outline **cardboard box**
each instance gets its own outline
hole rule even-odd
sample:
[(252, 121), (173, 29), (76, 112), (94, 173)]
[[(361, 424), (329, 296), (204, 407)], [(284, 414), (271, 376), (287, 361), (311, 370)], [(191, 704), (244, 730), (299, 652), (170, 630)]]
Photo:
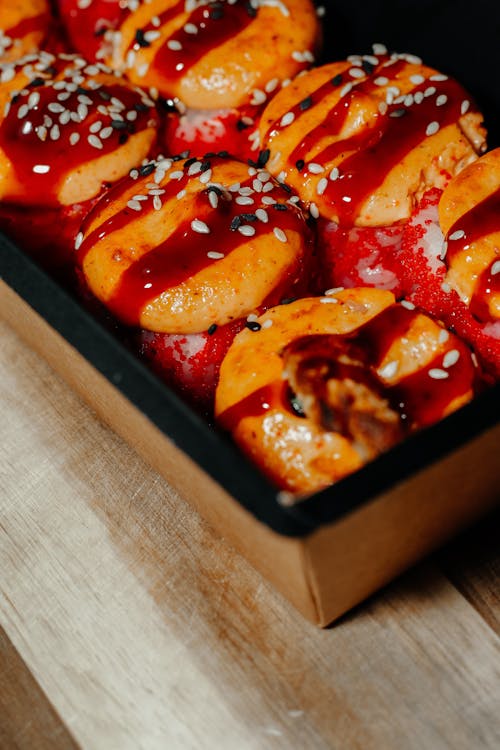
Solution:
[[(98, 414), (172, 484), (231, 543), (309, 619), (324, 627), (464, 526), (496, 504), (500, 498), (498, 463), (500, 385), (483, 393), (471, 403), (439, 423), (415, 435), (348, 478), (294, 506), (280, 504), (276, 491), (244, 458), (227, 436), (208, 426), (154, 376), (123, 344), (85, 311), (75, 299), (10, 242), (0, 237), (0, 312), (20, 335), (53, 366)], [(334, 34), (336, 60), (353, 51), (366, 51), (372, 41), (383, 41), (390, 47), (423, 55), (427, 63), (458, 77), (476, 96), (487, 117), (491, 148), (500, 142), (498, 129), (500, 100), (485, 71), (496, 64), (496, 25), (486, 23), (479, 7), (474, 15), (450, 2), (442, 2), (431, 23), (414, 25), (398, 18), (393, 5), (367, 3), (348, 19), (344, 7), (331, 0), (325, 26), (341, 20), (342, 34)], [(481, 54), (476, 61), (464, 54), (469, 38), (481, 37)]]

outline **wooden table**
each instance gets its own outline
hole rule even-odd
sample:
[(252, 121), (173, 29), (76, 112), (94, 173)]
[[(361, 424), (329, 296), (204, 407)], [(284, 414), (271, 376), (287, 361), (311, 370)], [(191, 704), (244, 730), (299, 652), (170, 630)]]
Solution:
[(333, 628), (321, 631), (303, 620), (243, 559), (215, 535), (172, 489), (96, 418), (44, 363), (5, 326), (0, 326), (1, 440), (0, 455), (0, 748), (83, 748), (98, 750), (215, 748), (237, 750), (277, 748), (359, 750), (475, 750), (500, 747), (500, 514), (494, 515), (347, 616)]

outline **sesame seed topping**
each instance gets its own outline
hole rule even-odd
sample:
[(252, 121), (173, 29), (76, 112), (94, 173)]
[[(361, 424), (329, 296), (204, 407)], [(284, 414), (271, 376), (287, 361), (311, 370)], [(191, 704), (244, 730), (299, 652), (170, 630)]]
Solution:
[(464, 100), (461, 104), (461, 115), (465, 115), (466, 113), (469, 109), (470, 105), (470, 101), (468, 100)]
[(317, 206), (314, 202), (312, 202), (309, 208), (311, 216), (316, 219), (319, 218), (319, 210)]
[(438, 122), (436, 121), (431, 121), (433, 122), (429, 123), (425, 131), (427, 136), (431, 136), (435, 134), (439, 131), (440, 126)]
[(287, 237), (284, 231), (278, 227), (273, 228), (273, 232), (276, 237), (280, 242), (285, 243), (287, 242)]
[(451, 241), (459, 240), (465, 237), (465, 231), (459, 229), (454, 232), (450, 235), (448, 239)]
[(193, 35), (198, 33), (198, 28), (195, 24), (191, 23), (186, 23), (183, 28), (186, 33), (191, 34)]
[(425, 79), (423, 75), (417, 74), (413, 74), (415, 75), (411, 75), (409, 80), (414, 84), (417, 85), (424, 83)]
[(424, 92), (424, 97), (428, 97), (433, 96), (436, 92), (436, 88), (433, 86), (429, 86), (431, 87), (426, 88)]
[(500, 260), (496, 260), (492, 265), (490, 271), (491, 276), (494, 276), (500, 273)]
[(83, 242), (84, 236), (82, 232), (79, 232), (76, 237), (75, 240), (74, 246), (75, 250), (78, 250)]
[(196, 218), (191, 222), (191, 226), (192, 230), (198, 233), (205, 234), (211, 233), (210, 232), (210, 230), (206, 223)]
[(50, 170), (50, 165), (39, 164), (34, 166), (32, 171), (37, 174), (45, 174), (49, 172)]
[(184, 172), (181, 170), (175, 170), (175, 171), (169, 173), (169, 179), (174, 180), (180, 180), (184, 176)]
[(332, 296), (344, 290), (344, 287), (340, 286), (336, 287), (328, 289), (324, 292), (325, 297), (326, 296)]
[(247, 196), (237, 196), (235, 200), (235, 202), (239, 205), (251, 205), (255, 202), (254, 201), (251, 197)]
[(106, 139), (112, 135), (113, 133), (113, 128), (109, 126), (104, 128), (100, 131), (99, 135), (101, 139)]
[(216, 260), (224, 258), (224, 253), (222, 253), (214, 251), (210, 251), (206, 253), (208, 258)]
[(316, 187), (316, 191), (318, 195), (322, 195), (324, 193), (328, 186), (328, 182), (327, 178), (324, 177), (319, 180), (317, 185)]
[(389, 84), (389, 80), (387, 77), (383, 76), (378, 76), (380, 77), (375, 78), (374, 83), (378, 86), (385, 86)]
[(265, 92), (270, 93), (274, 91), (278, 85), (279, 83), (279, 79), (277, 78), (272, 78), (265, 86)]
[(326, 297), (322, 297), (319, 299), (320, 303), (325, 304), (338, 304), (338, 300), (334, 297), (328, 296), (324, 296)]
[(447, 369), (451, 367), (457, 363), (460, 357), (460, 352), (456, 349), (452, 349), (445, 354), (443, 360), (443, 367)]
[(102, 142), (98, 136), (94, 135), (89, 135), (87, 141), (88, 139), (89, 144), (95, 148), (100, 149), (104, 148)]
[(169, 49), (174, 51), (178, 51), (182, 50), (182, 43), (177, 40), (170, 39), (172, 40), (168, 40), (167, 45), (166, 45)]
[(332, 181), (336, 181), (339, 177), (339, 170), (337, 167), (333, 167), (331, 171), (330, 170), (329, 179)]
[(135, 211), (140, 211), (142, 206), (141, 207), (141, 202), (136, 200), (130, 199), (127, 203), (127, 207)]
[(448, 101), (448, 97), (444, 94), (440, 94), (436, 99), (436, 106), (443, 106)]
[(250, 225), (246, 224), (245, 224), (243, 225), (242, 225), (237, 228), (240, 233), (245, 236), (252, 236), (254, 235), (256, 231), (254, 227)]
[(295, 116), (293, 112), (287, 112), (282, 118), (280, 122), (280, 126), (283, 127), (290, 125), (294, 120)]
[(80, 134), (79, 133), (75, 131), (70, 134), (69, 139), (71, 146), (75, 145), (79, 142), (80, 138)]
[(429, 377), (436, 380), (445, 379), (449, 377), (449, 373), (446, 371), (442, 369), (438, 368), (431, 368), (428, 372)]
[(384, 44), (376, 43), (372, 45), (372, 48), (374, 55), (386, 55), (387, 53), (387, 48)]
[(383, 378), (387, 379), (391, 379), (396, 373), (399, 367), (399, 363), (395, 360), (393, 360), (386, 364), (383, 368), (378, 371), (378, 374)]
[(365, 72), (359, 67), (354, 67), (348, 70), (348, 72), (351, 77), (356, 78), (362, 78), (365, 76)]
[(161, 199), (159, 196), (160, 195), (154, 195), (153, 200), (153, 206), (154, 210), (158, 211), (159, 210), (162, 208), (162, 204)]
[(213, 191), (209, 191), (208, 195), (208, 199), (210, 204), (212, 208), (216, 209), (218, 205), (218, 195)]
[(263, 103), (265, 102), (267, 98), (266, 93), (261, 90), (255, 88), (252, 92), (252, 98), (250, 103), (254, 105), (258, 105)]
[(176, 198), (179, 200), (183, 199), (186, 195), (187, 191), (184, 189), (177, 193)]
[(273, 324), (273, 320), (271, 319), (266, 319), (262, 324), (262, 329), (269, 329)]
[(312, 162), (307, 165), (307, 167), (308, 171), (313, 174), (319, 174), (325, 171), (324, 167), (317, 163)]
[(446, 329), (441, 329), (441, 330), (438, 337), (438, 343), (443, 344), (447, 342), (449, 338), (450, 334), (449, 333)]
[(263, 222), (264, 223), (268, 223), (268, 215), (266, 210), (261, 208), (258, 208), (255, 212), (255, 214), (259, 220)]

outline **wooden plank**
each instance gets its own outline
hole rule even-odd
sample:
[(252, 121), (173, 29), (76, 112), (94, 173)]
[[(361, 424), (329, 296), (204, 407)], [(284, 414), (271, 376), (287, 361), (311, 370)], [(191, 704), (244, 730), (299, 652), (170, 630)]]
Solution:
[(475, 527), (463, 534), (456, 540), (445, 548), (437, 557), (438, 564), (456, 587), (480, 613), (497, 634), (500, 634), (500, 510), (489, 516)]
[(73, 750), (78, 747), (58, 716), (7, 637), (6, 633), (0, 627), (0, 748), (7, 750)]
[(445, 750), (496, 749), (500, 743), (500, 720), (498, 716), (500, 640), (479, 613), (433, 565), (423, 565), (324, 632), (305, 622), (236, 552), (219, 540), (178, 495), (90, 413), (45, 364), (4, 327), (0, 330), (3, 354), (0, 360), (0, 402), (4, 440), (0, 448), (0, 470), (5, 491), (0, 498), (0, 616), (6, 632), (81, 747), (108, 750), (218, 747), (235, 749), (286, 748), (390, 750)]

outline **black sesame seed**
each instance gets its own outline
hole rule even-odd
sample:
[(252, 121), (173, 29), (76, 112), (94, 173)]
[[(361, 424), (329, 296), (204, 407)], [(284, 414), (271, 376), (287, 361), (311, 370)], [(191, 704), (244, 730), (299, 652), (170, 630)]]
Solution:
[(138, 43), (139, 47), (142, 47), (146, 48), (150, 46), (150, 42), (147, 41), (144, 37), (144, 31), (141, 29), (137, 29), (136, 32), (135, 37), (135, 41)]
[(279, 303), (281, 305), (286, 305), (290, 304), (295, 301), (296, 301), (297, 298), (295, 297), (289, 297), (291, 298), (286, 298), (282, 299)]
[(104, 36), (108, 28), (108, 27), (104, 25), (98, 28), (94, 31), (94, 35), (95, 37), (99, 37)]
[(229, 152), (224, 150), (223, 151), (219, 151), (217, 154), (218, 157), (223, 158), (229, 158), (230, 156)]
[(156, 168), (154, 163), (150, 163), (140, 167), (138, 171), (141, 176), (147, 176), (151, 174), (155, 171), (155, 167)]
[(144, 103), (140, 102), (133, 104), (135, 110), (138, 112), (144, 112), (149, 110), (149, 106)]
[(299, 172), (303, 169), (305, 165), (305, 161), (301, 159), (299, 159), (296, 163), (295, 165), (297, 169)]
[(245, 323), (245, 327), (249, 329), (251, 331), (256, 332), (260, 330), (261, 326), (258, 322), (254, 321), (248, 321)]
[(288, 206), (284, 204), (280, 203), (275, 203), (271, 206), (274, 210), (281, 211), (286, 211), (288, 210)]
[(177, 108), (174, 101), (171, 99), (159, 97), (157, 101), (160, 108), (165, 112), (176, 112)]
[(372, 63), (368, 62), (370, 61), (363, 60), (361, 66), (367, 75), (371, 75), (375, 69), (376, 66)]
[(211, 162), (208, 160), (201, 162), (200, 172), (202, 173), (208, 171), (211, 167)]
[(223, 18), (224, 14), (223, 8), (221, 6), (218, 6), (210, 8), (209, 13), (209, 18), (213, 20), (218, 20), (222, 18)]
[(406, 115), (407, 114), (407, 110), (403, 108), (400, 108), (390, 112), (389, 116), (392, 118), (400, 118)]
[(251, 18), (256, 17), (257, 13), (257, 9), (253, 7), (253, 5), (249, 2), (245, 4), (245, 8), (247, 13)]
[(188, 158), (190, 154), (190, 150), (186, 150), (184, 151), (171, 157), (174, 162), (177, 162), (182, 160), (189, 159)]
[(57, 72), (55, 67), (53, 66), (48, 66), (41, 72), (43, 72), (51, 76), (55, 76)]
[(197, 158), (195, 157), (191, 157), (185, 162), (183, 166), (187, 169), (188, 168), (197, 161)]
[(119, 136), (119, 143), (120, 145), (124, 145), (128, 140), (129, 136), (128, 133), (124, 132), (121, 132)]
[(250, 127), (250, 125), (246, 123), (241, 120), (239, 120), (236, 122), (236, 126), (237, 130), (241, 132), (242, 131)]
[(19, 93), (14, 96), (13, 96), (11, 101), (14, 105), (16, 103), (20, 100), (20, 95)]
[(255, 222), (257, 221), (257, 217), (255, 214), (251, 213), (241, 213), (243, 214), (239, 214), (240, 223), (249, 222)]
[(312, 98), (313, 97), (309, 96), (303, 100), (299, 103), (299, 107), (301, 111), (305, 111), (311, 107), (313, 103)]
[(217, 324), (213, 323), (215, 324), (210, 325), (207, 331), (208, 335), (213, 335), (217, 329)]
[(90, 92), (91, 94), (90, 90), (82, 86), (78, 86), (76, 90), (76, 91), (77, 94), (81, 94), (88, 95)]
[(285, 183), (283, 182), (278, 181), (279, 186), (284, 189), (287, 193), (291, 194), (292, 192), (292, 188)]
[(230, 230), (233, 231), (237, 231), (240, 226), (242, 222), (241, 218), (238, 215), (234, 217), (233, 218), (230, 225)]
[(217, 196), (221, 196), (223, 195), (223, 191), (218, 187), (214, 185), (210, 185), (207, 189), (206, 192), (208, 193), (212, 192), (216, 194)]
[(103, 101), (109, 101), (111, 98), (111, 94), (107, 91), (102, 89), (98, 89), (98, 94)]
[(331, 83), (335, 86), (339, 86), (342, 83), (343, 79), (342, 74), (338, 74), (331, 79)]
[(203, 159), (208, 159), (213, 158), (217, 156), (216, 152), (208, 152), (203, 155)]
[(28, 84), (28, 88), (33, 88), (37, 87), (42, 86), (45, 84), (45, 79), (41, 78), (42, 77), (38, 77), (34, 79)]
[(127, 129), (127, 124), (125, 121), (119, 120), (111, 120), (111, 127), (116, 130), (123, 130)]
[(260, 150), (257, 162), (259, 167), (264, 167), (267, 163), (270, 157), (270, 149)]

